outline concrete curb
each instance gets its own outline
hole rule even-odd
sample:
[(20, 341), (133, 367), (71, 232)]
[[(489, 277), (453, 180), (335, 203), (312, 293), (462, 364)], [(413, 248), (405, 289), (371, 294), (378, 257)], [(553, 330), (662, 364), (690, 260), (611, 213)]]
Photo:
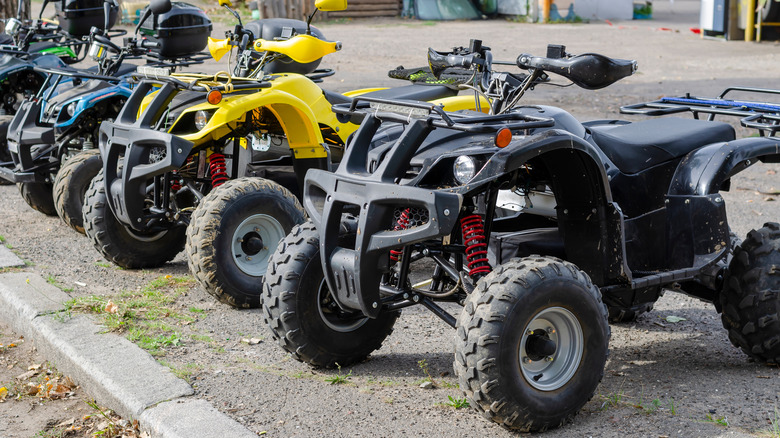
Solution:
[(138, 419), (142, 429), (150, 433), (152, 437), (170, 438), (199, 437), (257, 437), (251, 431), (218, 411), (206, 401), (187, 397), (194, 393), (192, 386), (178, 378), (139, 347), (120, 336), (109, 333), (101, 333), (102, 328), (94, 323), (90, 317), (82, 315), (72, 316), (59, 313), (69, 296), (37, 275), (26, 272), (0, 274), (0, 319), (9, 325), (18, 333), (33, 341), (41, 354), (54, 363), (58, 369), (70, 377), (102, 405), (106, 406), (128, 419)]

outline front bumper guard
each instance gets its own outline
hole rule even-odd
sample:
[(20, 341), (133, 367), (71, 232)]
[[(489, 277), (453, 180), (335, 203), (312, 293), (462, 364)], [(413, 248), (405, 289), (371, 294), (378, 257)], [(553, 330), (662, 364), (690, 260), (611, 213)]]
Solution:
[(51, 153), (55, 148), (55, 131), (52, 125), (39, 125), (38, 121), (41, 113), (41, 102), (25, 100), (21, 105), (16, 115), (11, 121), (8, 128), (7, 141), (14, 167), (0, 167), (0, 177), (9, 181), (17, 183), (30, 182), (50, 182), (52, 173), (56, 170), (57, 160), (50, 160)]
[[(321, 260), (326, 280), (337, 302), (342, 308), (358, 310), (368, 317), (377, 318), (382, 307), (379, 290), (381, 276), (377, 272), (388, 272), (390, 250), (450, 234), (457, 222), (463, 199), (461, 194), (409, 186), (404, 186), (352, 177), (311, 169), (306, 176), (304, 201), (305, 207), (320, 234)], [(392, 224), (394, 209), (410, 207), (423, 208), (428, 211), (429, 222), (416, 227), (398, 231), (387, 229)], [(339, 230), (344, 212), (356, 205), (360, 210), (354, 249), (340, 247), (338, 234), (332, 230)]]
[[(110, 208), (119, 221), (137, 231), (149, 231), (147, 224), (155, 215), (144, 215), (149, 181), (155, 177), (180, 168), (185, 162), (192, 150), (193, 143), (171, 134), (164, 132), (121, 123), (103, 122), (100, 128), (99, 146), (103, 161), (105, 190)], [(164, 158), (155, 162), (149, 162), (151, 149), (163, 150)]]

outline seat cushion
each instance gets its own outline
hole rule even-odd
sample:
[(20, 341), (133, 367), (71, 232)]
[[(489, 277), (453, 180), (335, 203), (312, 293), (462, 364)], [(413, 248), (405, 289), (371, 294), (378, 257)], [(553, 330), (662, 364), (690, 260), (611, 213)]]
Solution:
[(619, 125), (588, 126), (595, 143), (622, 173), (633, 174), (658, 164), (681, 157), (694, 150), (711, 143), (730, 141), (735, 140), (735, 132), (733, 126), (722, 122), (677, 118), (656, 118), (629, 124)]

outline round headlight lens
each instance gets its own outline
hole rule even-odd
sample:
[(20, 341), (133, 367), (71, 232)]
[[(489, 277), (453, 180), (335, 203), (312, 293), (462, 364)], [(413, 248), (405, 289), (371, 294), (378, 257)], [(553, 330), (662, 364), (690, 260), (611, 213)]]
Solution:
[(200, 110), (195, 113), (194, 120), (195, 125), (198, 130), (202, 130), (207, 124), (210, 116), (209, 112), (202, 110)]
[(68, 117), (72, 118), (74, 115), (77, 104), (76, 102), (72, 102), (66, 106), (66, 112), (68, 116)]
[(469, 156), (459, 156), (453, 164), (453, 174), (457, 182), (461, 184), (465, 184), (475, 176), (477, 171), (477, 164), (475, 159)]

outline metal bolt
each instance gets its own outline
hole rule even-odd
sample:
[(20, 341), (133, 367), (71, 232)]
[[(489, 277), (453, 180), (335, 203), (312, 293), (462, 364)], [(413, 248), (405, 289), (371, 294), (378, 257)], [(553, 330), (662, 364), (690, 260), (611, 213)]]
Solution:
[(529, 329), (526, 331), (526, 335), (530, 336), (531, 335), (533, 334), (533, 331)]
[(450, 215), (450, 211), (449, 209), (445, 209), (443, 212), (443, 213), (445, 216), (449, 216)]
[(547, 333), (552, 334), (556, 333), (555, 332), (555, 329), (551, 327), (547, 328)]
[(404, 293), (403, 296), (404, 299), (409, 299), (409, 295), (408, 293)]
[(686, 199), (685, 202), (685, 204), (690, 204), (690, 199)]
[(530, 364), (531, 363), (531, 359), (529, 357), (525, 357), (522, 359), (524, 363)]
[(332, 200), (332, 196), (330, 195), (328, 195), (326, 200), (329, 202)]
[(246, 260), (251, 261), (252, 260), (250, 256), (248, 256), (247, 255)]
[(545, 359), (545, 361), (549, 362), (553, 362), (554, 359), (552, 358), (554, 357), (548, 356)]
[(178, 153), (182, 153), (182, 149), (180, 148), (178, 148), (177, 151)]
[(373, 302), (372, 305), (373, 308), (378, 308), (378, 304), (377, 302)]
[(568, 209), (564, 209), (563, 213), (566, 214), (570, 213), (569, 212)]
[(412, 298), (412, 300), (416, 303), (420, 301), (420, 299), (419, 295), (414, 295)]
[(141, 218), (137, 218), (137, 222), (139, 223), (143, 220)]
[(722, 202), (722, 198), (720, 197), (719, 197), (715, 199), (715, 202), (720, 203), (718, 202)]

